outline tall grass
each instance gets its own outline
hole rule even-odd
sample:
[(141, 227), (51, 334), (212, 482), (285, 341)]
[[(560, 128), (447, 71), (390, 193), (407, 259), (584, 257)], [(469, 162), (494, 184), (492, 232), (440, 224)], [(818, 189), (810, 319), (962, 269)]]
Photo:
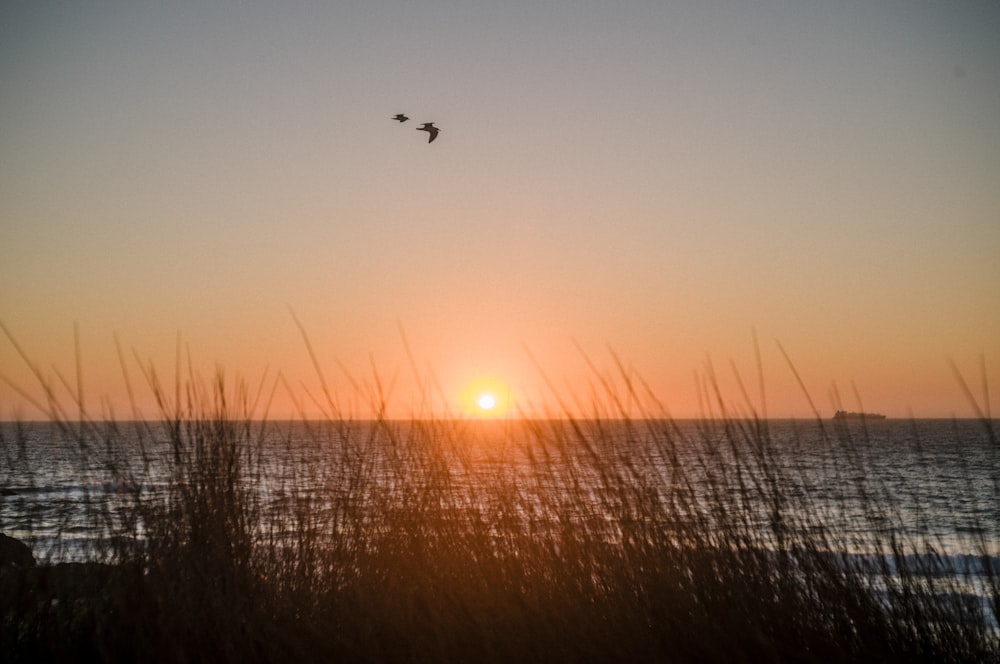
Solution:
[[(985, 539), (980, 548), (992, 605), (970, 601), (965, 578), (938, 574), (939, 549), (929, 534), (902, 536), (891, 495), (861, 468), (841, 489), (863, 505), (867, 529), (885, 534), (875, 543), (886, 555), (861, 558), (837, 521), (810, 493), (807, 480), (780, 460), (768, 421), (751, 411), (739, 417), (712, 386), (713, 417), (692, 428), (657, 414), (631, 420), (625, 411), (640, 400), (630, 380), (622, 392), (606, 383), (594, 417), (478, 423), (418, 416), (406, 421), (388, 421), (376, 392), (371, 418), (360, 422), (337, 414), (319, 422), (271, 423), (257, 395), (220, 377), (206, 386), (193, 375), (171, 400), (151, 371), (145, 375), (162, 408), (159, 419), (125, 423), (68, 419), (63, 408), (49, 408), (62, 437), (74, 440), (82, 456), (98, 458), (125, 493), (93, 505), (94, 518), (109, 536), (90, 554), (93, 564), (0, 573), (0, 650), (8, 662), (59, 658), (122, 661), (547, 661), (995, 661), (1000, 654), (995, 628), (1000, 597), (997, 566)], [(823, 427), (822, 437), (844, 467), (856, 462), (867, 433), (863, 428)], [(10, 464), (23, 457), (24, 428), (12, 428), (2, 440)], [(152, 466), (167, 480), (150, 486)], [(982, 418), (993, 441), (992, 419)]]

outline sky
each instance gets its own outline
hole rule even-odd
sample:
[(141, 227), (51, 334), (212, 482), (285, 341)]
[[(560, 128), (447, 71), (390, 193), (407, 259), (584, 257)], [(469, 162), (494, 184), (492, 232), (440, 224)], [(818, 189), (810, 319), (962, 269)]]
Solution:
[[(0, 418), (34, 418), (45, 394), (31, 368), (71, 407), (80, 384), (87, 415), (128, 417), (127, 384), (144, 416), (157, 414), (140, 367), (154, 367), (171, 397), (177, 372), (209, 384), (217, 372), (274, 398), (260, 416), (317, 415), (324, 381), (338, 412), (363, 416), (377, 393), (391, 416), (480, 416), (479, 394), (494, 393), (493, 416), (595, 414), (637, 385), (635, 407), (685, 417), (709, 414), (713, 381), (731, 409), (796, 418), (862, 408), (896, 417), (967, 417), (975, 414), (954, 373), (959, 371), (981, 403), (1000, 408), (1000, 4), (992, 0), (873, 2), (445, 2), (39, 2), (0, 4), (0, 323)], [(432, 145), (416, 127), (425, 121), (442, 130)]]

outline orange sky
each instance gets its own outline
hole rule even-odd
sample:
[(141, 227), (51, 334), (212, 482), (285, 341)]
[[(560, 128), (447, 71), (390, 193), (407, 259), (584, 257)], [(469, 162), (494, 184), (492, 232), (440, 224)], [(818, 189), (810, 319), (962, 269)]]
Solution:
[[(769, 416), (808, 416), (811, 411), (777, 346), (784, 345), (823, 416), (833, 413), (835, 385), (845, 406), (855, 410), (854, 384), (865, 408), (901, 417), (973, 415), (948, 363), (953, 360), (979, 393), (981, 361), (989, 384), (1000, 387), (1000, 42), (1000, 6), (993, 2), (802, 5), (770, 1), (739, 9), (714, 3), (647, 4), (455, 3), (238, 4), (226, 9), (181, 5), (7, 3), (0, 17), (0, 319), (49, 381), (75, 384), (74, 329), (77, 325), (87, 409), (100, 414), (102, 394), (128, 413), (114, 335), (120, 340), (132, 382), (139, 383), (138, 357), (173, 382), (178, 333), (197, 373), (207, 379), (219, 368), (254, 383), (280, 375), (311, 416), (320, 386), (293, 312), (309, 335), (328, 385), (345, 411), (366, 417), (373, 374), (392, 384), (390, 414), (480, 415), (474, 397), (483, 383), (501, 402), (493, 413), (549, 414), (600, 407), (601, 376), (618, 374), (615, 355), (677, 418), (700, 415), (698, 388), (710, 359), (727, 399), (743, 402), (729, 362), (737, 365), (754, 400), (758, 398), (753, 338), (758, 336)], [(11, 383), (38, 399), (42, 392), (8, 338), (0, 339), (0, 417), (37, 417)], [(295, 410), (281, 389), (270, 414), (285, 417)], [(433, 145), (414, 128), (427, 120), (443, 130)], [(402, 111), (413, 119), (400, 125), (389, 118)]]

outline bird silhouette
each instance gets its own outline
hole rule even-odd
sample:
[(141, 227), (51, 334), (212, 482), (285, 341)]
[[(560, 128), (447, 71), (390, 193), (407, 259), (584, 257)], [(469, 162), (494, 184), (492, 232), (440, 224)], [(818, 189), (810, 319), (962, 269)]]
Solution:
[(417, 128), (418, 131), (427, 131), (429, 135), (428, 143), (433, 142), (436, 138), (440, 130), (433, 125), (433, 122), (428, 122)]
[(392, 119), (396, 120), (402, 123), (408, 120), (409, 118), (403, 114), (396, 114)]

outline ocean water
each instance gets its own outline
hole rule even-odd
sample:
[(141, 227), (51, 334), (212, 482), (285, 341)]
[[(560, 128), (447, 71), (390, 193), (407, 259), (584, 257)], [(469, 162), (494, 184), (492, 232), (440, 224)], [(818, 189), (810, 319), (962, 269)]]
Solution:
[[(624, 536), (630, 518), (687, 518), (700, 514), (772, 534), (777, 513), (791, 541), (808, 542), (875, 567), (917, 562), (924, 572), (962, 578), (971, 594), (982, 594), (987, 565), (1000, 570), (1000, 448), (986, 423), (974, 420), (897, 420), (836, 422), (796, 421), (753, 422), (686, 421), (300, 422), (248, 423), (244, 429), (226, 430), (241, 454), (241, 483), (258, 497), (261, 519), (279, 525), (295, 503), (323, 513), (347, 501), (372, 524), (379, 520), (378, 511), (412, 500), (414, 490), (447, 475), (445, 503), (488, 514), (499, 496), (505, 496), (532, 528), (543, 528), (570, 514), (592, 529), (595, 521), (611, 541)], [(185, 432), (186, 447), (176, 447), (167, 424), (101, 423), (91, 424), (3, 423), (0, 432), (0, 531), (30, 543), (38, 558), (54, 562), (100, 556), (115, 537), (144, 538), (144, 524), (135, 518), (135, 505), (164, 499), (178, 478), (176, 462), (196, 452), (197, 432)], [(760, 545), (780, 549), (781, 539), (763, 537)], [(894, 542), (907, 556), (888, 556)]]

